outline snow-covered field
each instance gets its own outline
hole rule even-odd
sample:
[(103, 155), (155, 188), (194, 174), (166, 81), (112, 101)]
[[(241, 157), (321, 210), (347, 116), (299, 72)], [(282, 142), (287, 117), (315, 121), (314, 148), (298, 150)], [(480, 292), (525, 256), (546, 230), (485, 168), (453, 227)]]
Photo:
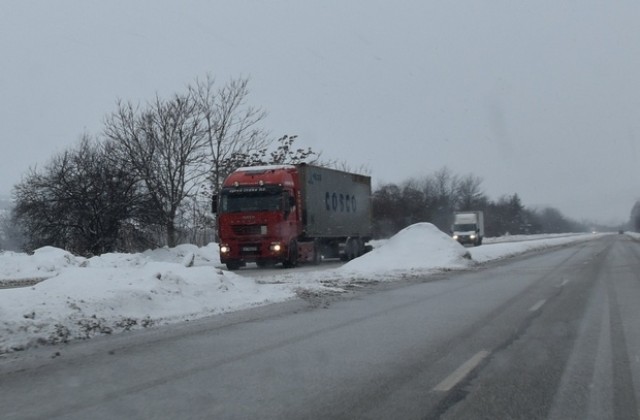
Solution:
[(0, 354), (27, 348), (35, 345), (57, 343), (157, 325), (179, 322), (291, 299), (311, 293), (340, 293), (368, 282), (390, 281), (447, 270), (466, 269), (476, 264), (520, 254), (528, 251), (592, 239), (600, 235), (586, 234), (514, 239), (513, 237), (487, 240), (484, 246), (466, 249), (429, 223), (420, 223), (406, 228), (387, 241), (375, 241), (373, 251), (337, 268), (307, 271), (285, 270), (278, 274), (253, 278), (249, 269), (239, 273), (225, 271), (220, 263), (216, 243), (200, 248), (190, 245), (182, 245), (172, 249), (161, 249), (138, 254), (108, 254), (88, 259), (75, 256), (63, 250), (48, 247), (37, 250), (33, 255), (9, 252), (0, 253), (0, 287), (33, 280), (44, 280), (30, 287), (0, 289)]

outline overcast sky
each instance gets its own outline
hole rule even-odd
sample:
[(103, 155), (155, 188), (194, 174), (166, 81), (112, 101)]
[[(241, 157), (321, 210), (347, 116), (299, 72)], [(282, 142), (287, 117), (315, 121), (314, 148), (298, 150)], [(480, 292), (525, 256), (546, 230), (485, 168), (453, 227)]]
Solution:
[(298, 134), (299, 144), (322, 152), (324, 158), (344, 160), (353, 168), (367, 167), (376, 185), (426, 176), (445, 166), (459, 174), (471, 173), (482, 178), (484, 191), (493, 199), (517, 192), (527, 207), (554, 206), (570, 217), (608, 222), (628, 220), (633, 203), (640, 198), (640, 4), (637, 0), (431, 1), (318, 0), (222, 1), (159, 0), (137, 1), (38, 1), (0, 0), (0, 139), (1, 145), (0, 194), (8, 194), (29, 168), (44, 165), (53, 155), (75, 145), (83, 133), (100, 134), (105, 116), (114, 110), (117, 98), (139, 102), (184, 91), (186, 84), (209, 73), (221, 82), (240, 77), (250, 77), (250, 105), (263, 107), (269, 114), (263, 125), (275, 136)]

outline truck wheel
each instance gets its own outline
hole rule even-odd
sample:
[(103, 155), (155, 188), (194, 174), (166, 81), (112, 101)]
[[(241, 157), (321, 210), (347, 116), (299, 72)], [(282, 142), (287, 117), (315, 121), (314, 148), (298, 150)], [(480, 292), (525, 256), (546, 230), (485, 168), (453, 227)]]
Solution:
[(341, 261), (349, 261), (350, 259), (351, 252), (350, 249), (350, 239), (346, 239), (348, 240), (345, 243), (343, 253), (340, 254), (340, 257)]
[(316, 239), (313, 244), (313, 254), (311, 263), (312, 265), (316, 265), (320, 264), (321, 260), (321, 254), (320, 245), (318, 241)]
[(340, 257), (344, 261), (349, 261), (359, 256), (359, 249), (358, 240), (355, 238), (347, 238), (344, 248), (344, 254)]
[(289, 246), (289, 250), (287, 259), (283, 263), (283, 267), (286, 268), (291, 268), (297, 266), (298, 256), (297, 241), (292, 241)]
[(355, 242), (356, 243), (355, 247), (355, 251), (354, 258), (358, 258), (359, 257), (365, 253), (364, 248), (364, 243), (360, 237), (358, 237)]

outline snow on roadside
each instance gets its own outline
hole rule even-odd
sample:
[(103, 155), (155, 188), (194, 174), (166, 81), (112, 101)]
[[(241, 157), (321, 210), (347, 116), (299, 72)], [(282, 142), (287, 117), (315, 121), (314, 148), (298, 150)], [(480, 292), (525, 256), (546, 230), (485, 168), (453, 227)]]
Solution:
[(602, 236), (604, 234), (586, 234), (558, 235), (549, 235), (546, 237), (541, 237), (537, 235), (530, 239), (525, 239), (519, 242), (515, 242), (508, 240), (502, 241), (496, 240), (490, 243), (490, 245), (482, 246), (469, 249), (473, 260), (479, 263), (506, 258), (532, 251), (540, 250), (589, 240)]
[(31, 255), (7, 251), (8, 252), (0, 252), (0, 285), (5, 281), (9, 280), (13, 281), (20, 280), (38, 280), (45, 279), (57, 276), (63, 270), (72, 266), (77, 266), (83, 263), (84, 259), (79, 257), (75, 257), (69, 252), (53, 247), (44, 247), (37, 250)]
[(564, 233), (560, 234), (545, 234), (523, 235), (506, 235), (498, 237), (491, 237), (483, 239), (483, 244), (489, 244), (511, 242), (519, 242), (530, 241), (545, 240), (563, 238), (589, 235), (584, 233)]
[(316, 293), (329, 292), (341, 292), (358, 284), (385, 281), (392, 281), (410, 276), (427, 275), (436, 271), (468, 268), (474, 264), (467, 249), (430, 223), (417, 223), (402, 230), (388, 240), (373, 241), (374, 250), (332, 270), (305, 272), (304, 274), (293, 272), (260, 277), (259, 281), (264, 284), (288, 284), (294, 287)]
[(34, 345), (56, 343), (155, 325), (177, 322), (294, 298), (296, 294), (290, 287), (279, 285), (263, 285), (215, 267), (219, 263), (217, 245), (213, 244), (202, 248), (184, 245), (171, 249), (166, 248), (139, 254), (107, 254), (87, 259), (50, 247), (38, 250), (32, 255), (9, 253), (0, 254), (4, 278), (19, 279), (25, 276), (48, 279), (31, 287), (0, 290), (0, 353), (27, 348)]
[(636, 240), (640, 240), (640, 233), (632, 232), (625, 232), (623, 233), (629, 236), (633, 239)]
[(469, 267), (471, 260), (468, 250), (436, 227), (430, 223), (417, 223), (404, 229), (384, 243), (370, 252), (356, 259), (349, 262), (337, 270), (347, 276), (387, 277), (394, 272), (416, 272), (423, 273), (443, 269), (457, 269)]
[(108, 254), (86, 259), (52, 247), (41, 248), (32, 255), (8, 252), (0, 253), (0, 280), (18, 280), (28, 278), (47, 279), (31, 287), (0, 290), (0, 354), (37, 345), (63, 342), (127, 330), (188, 320), (318, 293), (342, 292), (350, 286), (365, 282), (390, 281), (408, 276), (425, 275), (436, 271), (467, 268), (474, 264), (537, 249), (590, 239), (596, 235), (585, 235), (494, 244), (473, 248), (463, 247), (429, 223), (420, 223), (406, 228), (389, 240), (376, 242), (373, 251), (336, 269), (309, 271), (285, 270), (276, 276), (255, 278), (230, 272), (220, 269), (217, 244), (200, 248), (190, 245), (159, 249), (138, 254)]

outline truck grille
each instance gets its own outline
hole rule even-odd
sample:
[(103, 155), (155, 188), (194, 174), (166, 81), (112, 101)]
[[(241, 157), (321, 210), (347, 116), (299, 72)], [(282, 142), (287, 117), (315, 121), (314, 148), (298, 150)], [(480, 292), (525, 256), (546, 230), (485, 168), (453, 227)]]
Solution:
[(235, 235), (242, 236), (254, 236), (264, 234), (266, 234), (266, 226), (260, 225), (236, 225), (232, 227), (232, 228)]

